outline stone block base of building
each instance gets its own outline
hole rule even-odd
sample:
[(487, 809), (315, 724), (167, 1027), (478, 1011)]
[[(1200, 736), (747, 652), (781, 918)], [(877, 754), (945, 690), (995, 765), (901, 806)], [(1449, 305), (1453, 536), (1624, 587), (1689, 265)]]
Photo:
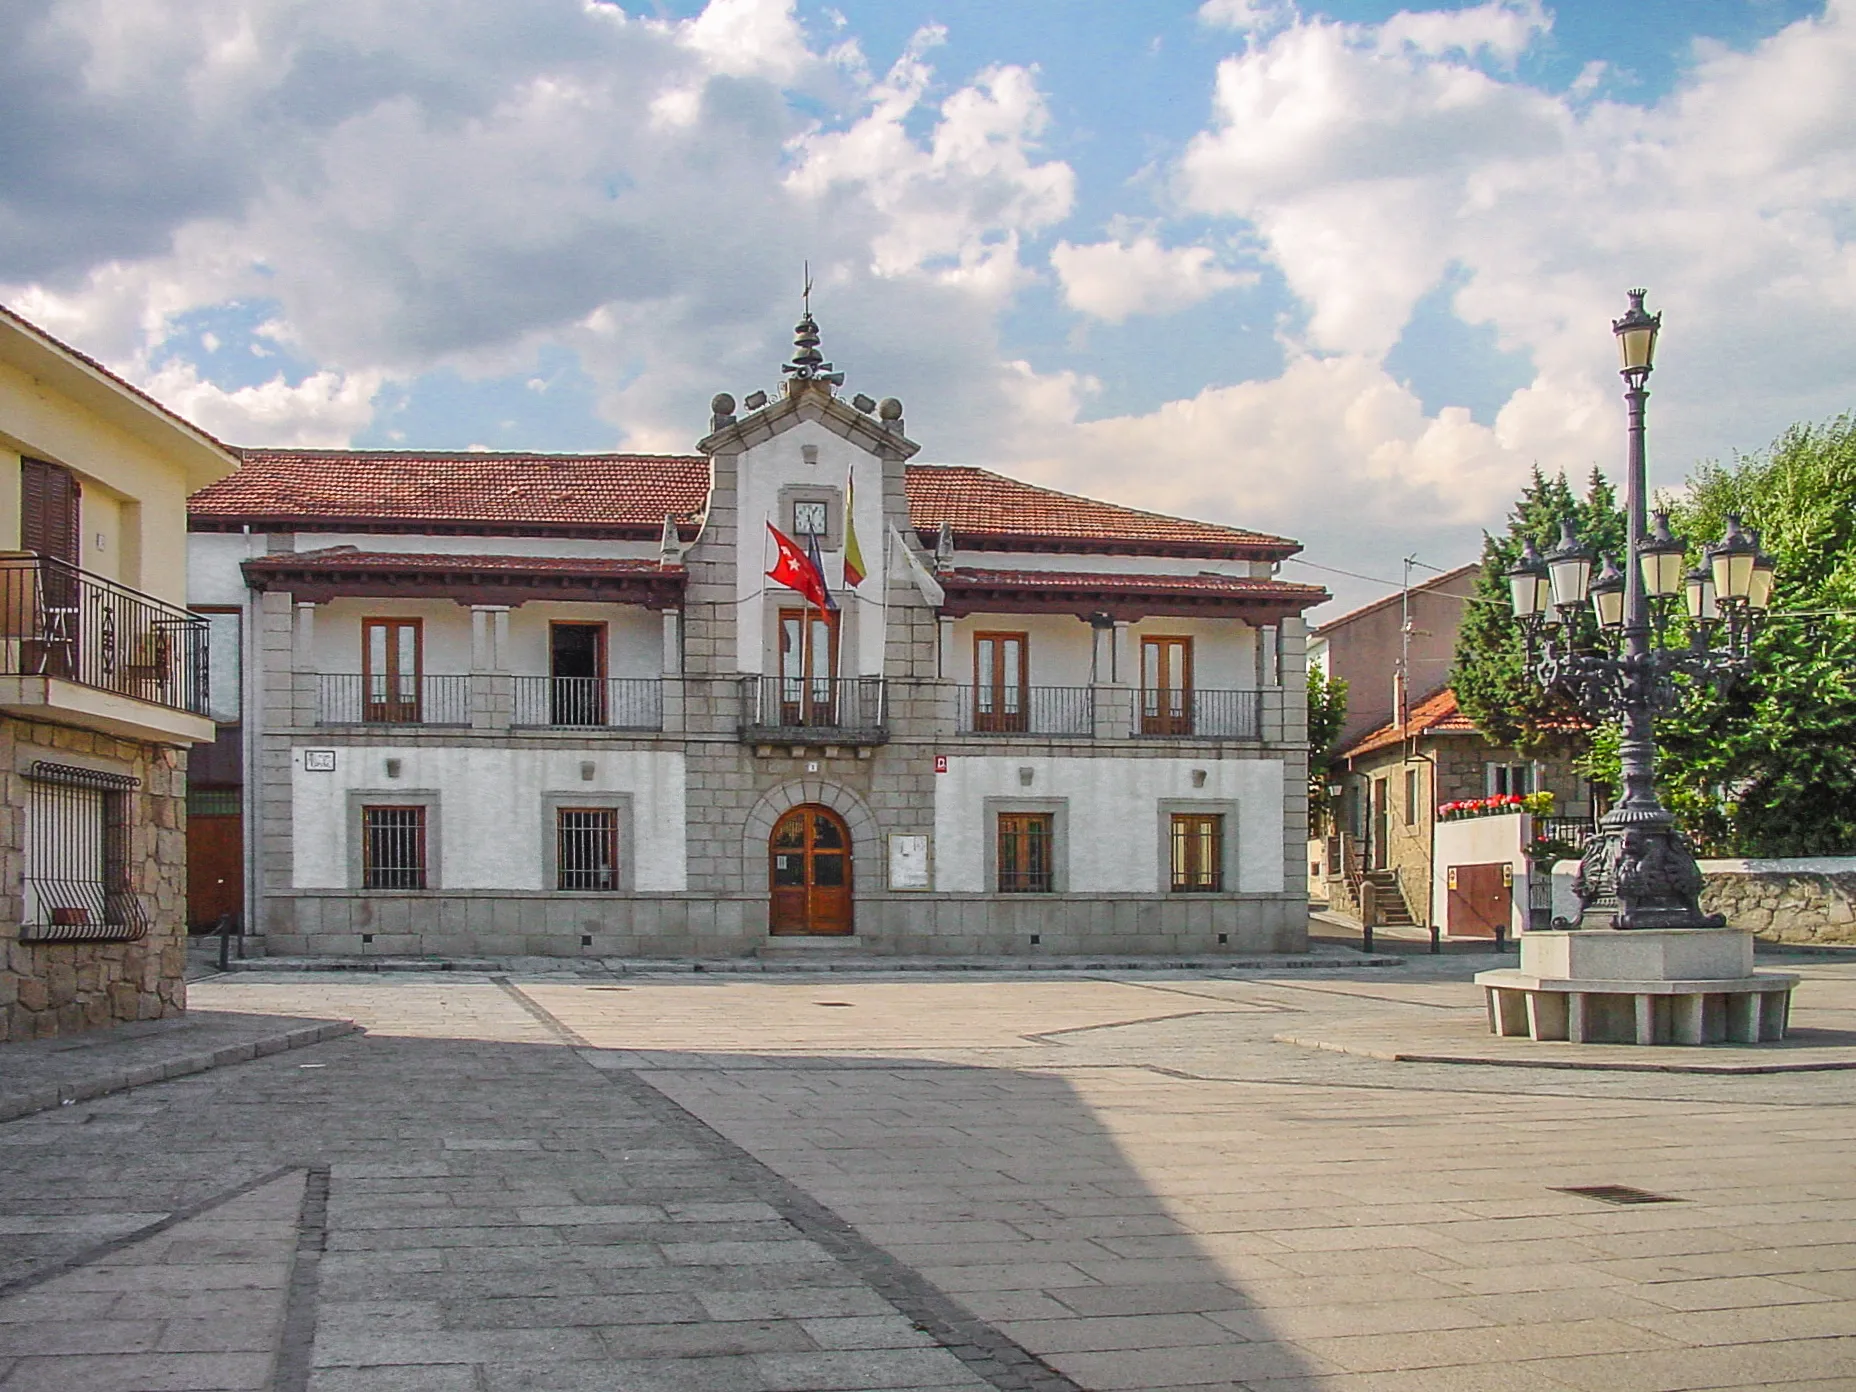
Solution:
[(1304, 896), (982, 896), (894, 894), (857, 899), (852, 938), (773, 937), (768, 933), (768, 904), (764, 895), (724, 897), (685, 895), (391, 894), (320, 891), (266, 899), (262, 951), (271, 956), (658, 958), (667, 959), (751, 957), (791, 950), (796, 943), (844, 944), (844, 951), (876, 956), (1009, 957), (1109, 954), (1147, 957), (1302, 953), (1307, 949), (1307, 904)]
[(1753, 972), (1752, 934), (1738, 930), (1593, 930), (1523, 933), (1520, 968), (1480, 972), (1475, 981), (1484, 988), (1491, 1031), (1496, 1035), (1565, 1042), (1690, 1045), (1773, 1042), (1785, 1038), (1796, 975)]
[[(57, 1036), (100, 1026), (180, 1015), (185, 1009), (185, 754), (178, 750), (47, 723), (0, 716), (0, 804), (12, 812), (0, 824), (0, 882), (9, 888), (0, 898), (0, 1042)], [(34, 826), (33, 773), (48, 765), (135, 780), (116, 795), (127, 885), (147, 922), (116, 934), (102, 923), (22, 926), (22, 918), (49, 916), (29, 909), (27, 900), (28, 836), (47, 834)], [(61, 936), (86, 933), (115, 936), (118, 940), (54, 940)], [(39, 935), (53, 940), (25, 941)]]

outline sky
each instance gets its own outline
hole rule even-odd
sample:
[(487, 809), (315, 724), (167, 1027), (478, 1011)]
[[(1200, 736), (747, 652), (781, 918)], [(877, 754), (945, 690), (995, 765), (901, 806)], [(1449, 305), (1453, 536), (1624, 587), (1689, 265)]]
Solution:
[(1637, 285), (1666, 317), (1649, 408), (1652, 485), (1676, 487), (1696, 461), (1758, 450), (1788, 426), (1856, 408), (1856, 0), (1509, 0), (1403, 8), (1374, 0), (834, 0), (9, 0), (0, 39), (0, 299), (234, 445), (686, 452), (706, 430), (710, 397), (776, 387), (810, 261), (825, 349), (856, 392), (901, 398), (920, 461), (981, 465), (1054, 487), (1296, 537), (1306, 548), (1283, 575), (1330, 586), (1328, 617), (1397, 583), (1405, 556), (1441, 570), (1475, 557), (1484, 528), (1498, 528), (1531, 470), (1621, 473), (1625, 424), (1609, 323)]

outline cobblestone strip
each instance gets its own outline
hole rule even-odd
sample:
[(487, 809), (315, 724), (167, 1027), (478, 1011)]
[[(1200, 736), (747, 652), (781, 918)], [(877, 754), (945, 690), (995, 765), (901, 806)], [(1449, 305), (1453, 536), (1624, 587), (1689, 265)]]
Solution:
[(539, 1023), (561, 1042), (576, 1048), (588, 1048), (588, 1041), (527, 995), (504, 975), (497, 975), (490, 978), (493, 983), (527, 1014)]
[(321, 1258), (326, 1246), (331, 1168), (321, 1164), (308, 1170), (285, 1304), (284, 1319), (271, 1386), (273, 1392), (306, 1392), (312, 1372)]
[(862, 1236), (854, 1226), (652, 1085), (648, 1077), (630, 1070), (601, 1070), (602, 1074), (660, 1126), (711, 1153), (718, 1171), (755, 1193), (803, 1235), (820, 1246), (979, 1377), (1003, 1392), (1083, 1392), (1082, 1387), (985, 1321), (980, 1320), (908, 1266)]

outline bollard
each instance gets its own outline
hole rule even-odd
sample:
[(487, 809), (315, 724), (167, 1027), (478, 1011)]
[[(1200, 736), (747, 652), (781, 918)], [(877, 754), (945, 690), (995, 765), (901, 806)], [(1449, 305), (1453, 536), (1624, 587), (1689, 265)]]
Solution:
[(231, 938), (235, 933), (240, 937), (239, 954), (241, 961), (244, 955), (242, 939), (242, 931), (237, 924), (236, 915), (231, 912), (221, 914), (216, 926), (219, 937), (218, 968), (222, 971), (229, 971)]
[(1377, 886), (1369, 880), (1361, 884), (1359, 892), (1360, 912), (1362, 927), (1362, 945), (1363, 951), (1370, 954), (1374, 951), (1374, 932), (1377, 916)]
[(1429, 926), (1430, 942), (1429, 952), (1433, 955), (1441, 955), (1441, 930), (1439, 924), (1433, 923)]

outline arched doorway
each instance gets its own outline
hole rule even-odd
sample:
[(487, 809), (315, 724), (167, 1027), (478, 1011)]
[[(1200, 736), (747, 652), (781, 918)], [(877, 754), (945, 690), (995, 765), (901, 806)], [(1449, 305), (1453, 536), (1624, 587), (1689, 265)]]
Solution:
[(846, 824), (836, 812), (815, 803), (792, 807), (777, 822), (769, 842), (770, 932), (775, 935), (844, 935), (852, 932), (851, 842)]

